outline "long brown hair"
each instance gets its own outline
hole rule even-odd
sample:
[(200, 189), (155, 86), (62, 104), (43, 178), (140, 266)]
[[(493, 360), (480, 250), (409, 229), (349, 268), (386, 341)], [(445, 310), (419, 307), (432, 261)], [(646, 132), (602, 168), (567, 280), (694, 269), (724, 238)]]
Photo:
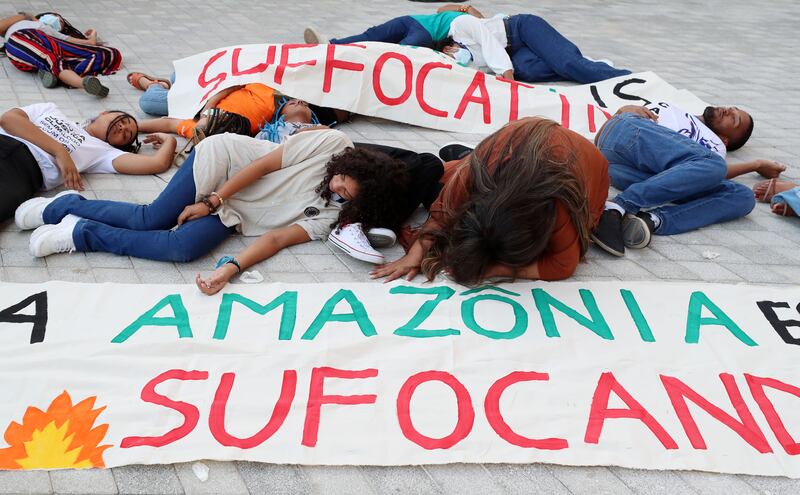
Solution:
[[(442, 194), (442, 209), (430, 213), (441, 228), (423, 231), (422, 238), (432, 242), (422, 262), (421, 270), (430, 280), (446, 267), (456, 282), (471, 286), (480, 282), (490, 265), (501, 264), (512, 268), (515, 273), (540, 257), (547, 247), (556, 222), (556, 205), (560, 202), (568, 213), (577, 231), (581, 258), (588, 248), (591, 223), (583, 174), (575, 165), (576, 157), (566, 138), (557, 131), (560, 126), (554, 121), (538, 118), (529, 118), (511, 123), (482, 141), (475, 150), (459, 164), (460, 168)], [(455, 197), (466, 188), (468, 200), (455, 209)]]

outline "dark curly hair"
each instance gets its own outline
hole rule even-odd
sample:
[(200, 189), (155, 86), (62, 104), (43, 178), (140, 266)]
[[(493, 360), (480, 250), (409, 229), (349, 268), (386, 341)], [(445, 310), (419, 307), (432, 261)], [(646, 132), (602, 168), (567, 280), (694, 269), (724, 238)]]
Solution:
[(407, 194), (409, 179), (408, 173), (404, 163), (383, 153), (361, 148), (348, 148), (343, 152), (333, 156), (326, 166), (326, 175), (315, 191), (326, 201), (326, 206), (331, 200), (333, 194), (328, 185), (335, 174), (345, 175), (355, 180), (360, 185), (356, 197), (344, 204), (337, 220), (332, 226), (360, 222), (364, 231), (377, 226), (397, 229), (405, 219), (398, 216), (403, 200)]

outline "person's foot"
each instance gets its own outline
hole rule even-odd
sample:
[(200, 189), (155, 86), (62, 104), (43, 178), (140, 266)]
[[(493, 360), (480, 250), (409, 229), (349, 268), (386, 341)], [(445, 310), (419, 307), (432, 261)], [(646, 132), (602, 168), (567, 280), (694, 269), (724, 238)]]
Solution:
[(91, 76), (87, 76), (83, 78), (82, 84), (85, 91), (89, 94), (102, 98), (106, 97), (109, 93), (109, 88), (104, 86), (97, 77)]
[(127, 80), (131, 86), (142, 91), (146, 91), (152, 84), (158, 84), (169, 91), (171, 84), (169, 80), (150, 76), (140, 72), (132, 72), (127, 75)]
[(622, 220), (622, 214), (618, 211), (614, 209), (605, 209), (597, 226), (591, 234), (591, 238), (596, 245), (608, 253), (620, 257), (625, 255), (625, 244), (623, 235)]
[(438, 154), (441, 160), (447, 162), (461, 159), (473, 151), (473, 148), (463, 143), (457, 142), (454, 142), (443, 145), (439, 150)]
[(328, 240), (334, 245), (352, 257), (367, 262), (377, 264), (381, 264), (385, 261), (384, 256), (370, 245), (369, 241), (364, 233), (360, 223), (354, 223), (343, 226), (339, 226), (330, 233)]
[(57, 87), (59, 83), (58, 77), (51, 72), (43, 70), (39, 70), (38, 75), (44, 87), (50, 89)]
[(29, 230), (37, 228), (44, 224), (43, 216), (43, 212), (45, 208), (58, 198), (70, 194), (78, 194), (76, 191), (68, 190), (59, 193), (51, 198), (41, 197), (33, 198), (22, 203), (15, 211), (15, 224), (22, 230)]
[(76, 225), (82, 218), (69, 214), (59, 224), (51, 225), (43, 225), (36, 229), (31, 235), (29, 245), (29, 249), (32, 256), (37, 257), (44, 257), (52, 254), (66, 252), (71, 252), (75, 251), (76, 247), (73, 240), (73, 233)]
[(397, 240), (396, 234), (391, 229), (383, 228), (372, 228), (367, 231), (366, 236), (371, 246), (378, 248), (387, 248), (393, 246)]
[(640, 249), (647, 247), (651, 242), (653, 233), (655, 230), (655, 224), (649, 213), (641, 211), (634, 215), (629, 213), (624, 216), (622, 220), (622, 224), (624, 245), (629, 248)]
[(312, 26), (307, 26), (304, 31), (304, 41), (309, 44), (328, 44), (328, 38), (321, 34), (316, 28)]
[(764, 202), (771, 202), (774, 195), (790, 190), (798, 185), (788, 181), (782, 181), (775, 179), (770, 179), (758, 182), (753, 187), (754, 194), (757, 201)]

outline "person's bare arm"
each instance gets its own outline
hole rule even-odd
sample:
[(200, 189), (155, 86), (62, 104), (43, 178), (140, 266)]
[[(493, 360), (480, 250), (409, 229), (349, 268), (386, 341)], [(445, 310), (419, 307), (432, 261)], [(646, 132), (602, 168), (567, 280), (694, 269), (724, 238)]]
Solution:
[(437, 9), (437, 13), (449, 11), (461, 11), (479, 18), (484, 18), (483, 14), (474, 7), (470, 5), (451, 4), (447, 4)]
[(233, 92), (243, 87), (243, 85), (237, 85), (225, 89), (217, 93), (207, 100), (206, 104), (202, 108), (199, 113), (211, 108), (215, 108), (218, 103)]
[(640, 116), (658, 122), (658, 115), (650, 110), (643, 106), (633, 105), (626, 105), (619, 108), (615, 114), (616, 115), (623, 113), (632, 113)]
[(83, 190), (83, 184), (78, 170), (67, 149), (60, 143), (33, 124), (25, 112), (17, 107), (4, 113), (0, 118), (0, 126), (10, 135), (22, 138), (37, 146), (54, 157), (63, 178), (65, 186), (69, 189), (78, 190)]
[[(289, 226), (267, 232), (234, 258), (240, 265), (242, 270), (271, 257), (286, 247), (310, 241), (308, 233), (296, 223)], [(215, 294), (225, 286), (233, 276), (239, 272), (236, 266), (230, 262), (217, 269), (208, 278), (202, 278), (198, 272), (196, 279), (196, 284), (201, 291), (208, 295)]]
[(5, 36), (6, 32), (12, 25), (24, 20), (35, 20), (35, 17), (29, 14), (24, 14), (20, 13), (15, 15), (4, 18), (0, 20), (0, 35)]
[(782, 172), (786, 170), (786, 165), (770, 160), (756, 160), (740, 163), (728, 163), (727, 168), (727, 173), (726, 178), (729, 179), (751, 172), (756, 172), (768, 179), (777, 178)]
[(169, 169), (172, 163), (177, 143), (176, 138), (163, 133), (149, 134), (142, 143), (148, 144), (152, 144), (157, 151), (154, 155), (142, 155), (131, 153), (127, 153), (118, 157), (113, 160), (112, 165), (117, 172), (122, 174), (137, 175), (144, 175), (162, 173)]

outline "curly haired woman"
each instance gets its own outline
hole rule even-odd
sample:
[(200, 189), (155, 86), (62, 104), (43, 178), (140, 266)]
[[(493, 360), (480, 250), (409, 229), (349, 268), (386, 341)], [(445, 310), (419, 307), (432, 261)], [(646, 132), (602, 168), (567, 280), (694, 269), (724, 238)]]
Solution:
[(444, 187), (431, 208), (431, 216), (405, 256), (396, 261), (376, 268), (372, 273), (373, 277), (387, 277), (388, 281), (403, 276), (411, 279), (421, 270), (430, 281), (443, 269), (458, 283), (472, 285), (493, 277), (551, 280), (559, 280), (571, 276), (587, 250), (591, 232), (602, 214), (609, 187), (608, 162), (590, 141), (548, 119), (532, 117), (510, 123), (482, 141), (474, 151), (460, 160), (445, 163)]
[(374, 225), (393, 210), (395, 198), (404, 196), (407, 179), (404, 165), (384, 155), (352, 148), (352, 142), (338, 130), (320, 130), (299, 133), (280, 145), (235, 134), (212, 136), (201, 142), (153, 203), (146, 205), (86, 199), (70, 190), (51, 199), (36, 198), (21, 205), (16, 216), (22, 229), (40, 226), (31, 236), (30, 249), (34, 257), (69, 251), (100, 251), (164, 261), (189, 261), (206, 254), (236, 230), (247, 236), (261, 237), (219, 268), (208, 279), (196, 281), (203, 292), (216, 293), (234, 275), (243, 269), (272, 256), (283, 248), (315, 239), (325, 239), (335, 223), (359, 222), (368, 226)]

